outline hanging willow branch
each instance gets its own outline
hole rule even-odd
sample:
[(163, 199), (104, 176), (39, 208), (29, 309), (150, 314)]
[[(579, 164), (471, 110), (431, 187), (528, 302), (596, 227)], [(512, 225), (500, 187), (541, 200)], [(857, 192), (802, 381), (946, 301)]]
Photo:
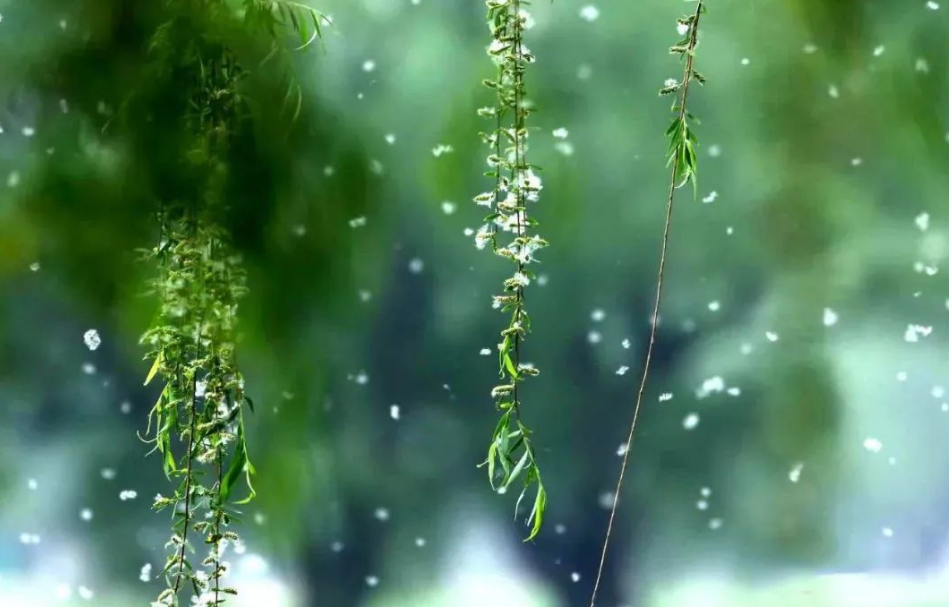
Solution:
[[(526, 378), (538, 375), (538, 368), (522, 361), (521, 353), (523, 342), (531, 328), (530, 318), (525, 308), (524, 290), (536, 278), (528, 268), (538, 250), (547, 246), (547, 242), (531, 231), (538, 223), (528, 216), (527, 205), (538, 201), (542, 185), (534, 170), (538, 168), (528, 162), (526, 156), (529, 133), (526, 123), (532, 109), (525, 97), (524, 76), (528, 65), (536, 60), (523, 43), (523, 33), (533, 25), (532, 17), (521, 7), (529, 3), (525, 0), (487, 0), (487, 18), (492, 40), (486, 51), (499, 68), (495, 80), (484, 80), (484, 85), (496, 92), (495, 106), (479, 109), (479, 115), (494, 119), (494, 129), (480, 136), (489, 149), (487, 176), (494, 178), (494, 188), (475, 197), (474, 202), (491, 210), (475, 237), (476, 246), (483, 250), (489, 243), (496, 254), (510, 261), (514, 267), (513, 275), (504, 281), (504, 294), (494, 296), (493, 307), (511, 315), (508, 325), (501, 333), (501, 341), (498, 345), (499, 376), (505, 382), (493, 388), (492, 393), (501, 416), (492, 435), (485, 465), (492, 488), (505, 494), (516, 480), (522, 479), (522, 490), (515, 509), (516, 517), (520, 503), (532, 486), (536, 486), (533, 505), (526, 521), (531, 528), (525, 541), (534, 539), (542, 527), (547, 501), (530, 429), (521, 419), (520, 383)], [(506, 244), (498, 244), (499, 230), (512, 236)]]
[[(187, 200), (162, 202), (159, 243), (146, 254), (158, 267), (158, 276), (152, 283), (161, 305), (156, 320), (141, 338), (153, 363), (144, 384), (160, 379), (164, 386), (150, 414), (146, 439), (161, 456), (165, 475), (178, 483), (171, 496), (156, 495), (153, 508), (172, 512), (172, 535), (166, 547), (170, 549), (162, 573), (167, 583), (152, 607), (177, 607), (186, 588), (190, 589), (193, 606), (217, 607), (237, 591), (222, 584), (228, 568), (223, 558), (227, 545), (240, 539), (229, 527), (238, 513), (233, 507), (247, 503), (256, 495), (250, 480), (256, 471), (249, 459), (244, 422), (245, 405), (253, 411), (236, 358), (238, 302), (246, 293), (246, 274), (239, 257), (231, 251), (228, 235), (219, 225), (226, 207), (227, 155), (230, 137), (246, 114), (238, 82), (249, 74), (226, 43), (194, 28), (194, 9), (202, 17), (221, 17), (225, 4), (211, 0), (202, 5), (168, 3), (171, 18), (156, 31), (149, 48), (160, 68), (172, 64), (188, 91), (187, 113), (181, 122), (191, 146), (183, 151), (181, 163), (190, 174), (200, 175), (199, 186)], [(271, 37), (278, 52), (278, 28), (287, 27), (299, 37), (303, 49), (319, 36), (321, 15), (307, 6), (283, 0), (244, 0), (244, 23)], [(194, 534), (202, 535), (208, 553), (197, 567), (190, 558)], [(246, 496), (237, 502), (232, 497), (243, 480)]]
[(687, 109), (687, 105), (690, 83), (694, 80), (701, 84), (705, 84), (705, 78), (693, 68), (700, 18), (705, 13), (704, 0), (699, 0), (692, 15), (677, 20), (679, 33), (685, 37), (669, 49), (671, 53), (679, 55), (684, 61), (682, 80), (668, 79), (660, 91), (660, 95), (677, 95), (672, 107), (674, 117), (666, 133), (669, 138), (668, 163), (672, 168), (661, 247), (654, 306), (651, 318), (650, 331), (641, 380), (612, 505), (595, 582), (589, 606), (594, 607), (602, 576), (623, 482), (627, 468), (634, 434), (648, 378), (657, 333), (668, 243), (672, 219), (675, 194), (676, 190), (689, 182), (696, 183), (697, 160), (695, 149), (699, 142), (690, 126), (690, 121), (699, 122)]

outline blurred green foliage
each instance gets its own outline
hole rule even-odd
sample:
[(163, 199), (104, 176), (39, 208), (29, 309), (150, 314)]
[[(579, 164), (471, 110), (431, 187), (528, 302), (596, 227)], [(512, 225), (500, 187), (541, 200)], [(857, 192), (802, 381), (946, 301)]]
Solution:
[[(709, 84), (695, 100), (702, 143), (699, 191), (677, 207), (655, 375), (641, 420), (603, 605), (650, 595), (696, 569), (725, 567), (744, 575), (926, 563), (938, 550), (907, 531), (880, 545), (880, 521), (895, 518), (933, 539), (946, 532), (940, 414), (928, 394), (947, 374), (940, 331), (908, 349), (901, 336), (908, 323), (935, 324), (946, 309), (943, 276), (914, 271), (913, 264), (937, 267), (949, 251), (946, 228), (938, 223), (949, 201), (946, 9), (893, 1), (724, 0), (711, 4), (699, 50)], [(228, 228), (250, 267), (240, 355), (258, 411), (248, 432), (261, 500), (247, 515), (260, 524), (252, 540), (287, 576), (303, 578), (307, 604), (346, 606), (440, 584), (438, 565), (473, 518), (498, 520), (517, 544), (506, 504), (492, 501), (476, 465), (495, 416), (488, 395), (493, 361), (477, 352), (494, 346), (489, 297), (501, 276), (462, 233), (482, 215), (469, 199), (483, 188), (476, 108), (489, 103), (478, 82), (491, 74), (481, 3), (379, 0), (327, 0), (318, 7), (333, 19), (324, 46), (292, 59), (305, 102), (295, 125), (283, 111), (284, 72), (263, 70), (245, 83), (259, 110), (238, 134), (230, 160)], [(162, 526), (141, 503), (119, 503), (117, 482), (151, 496), (165, 481), (134, 436), (156, 395), (139, 387), (146, 369), (135, 342), (156, 308), (141, 288), (152, 269), (137, 262), (135, 249), (155, 241), (154, 211), (161, 196), (189, 190), (189, 179), (177, 171), (180, 100), (174, 78), (147, 73), (147, 36), (161, 20), (162, 4), (117, 0), (0, 2), (0, 403), (0, 451), (22, 469), (0, 471), (0, 528), (12, 532), (36, 517), (95, 546), (97, 575), (124, 587), (160, 546)], [(662, 133), (669, 105), (654, 92), (678, 67), (667, 51), (675, 20), (690, 6), (666, 0), (602, 0), (596, 21), (580, 19), (575, 2), (536, 3), (531, 90), (537, 104), (533, 156), (544, 169), (545, 198), (536, 212), (554, 246), (541, 261), (550, 282), (529, 301), (536, 328), (526, 347), (544, 373), (529, 388), (549, 500), (549, 529), (534, 545), (510, 548), (569, 605), (586, 597), (606, 515), (599, 501), (615, 480), (646, 333), (666, 183)], [(55, 499), (31, 511), (21, 504), (20, 477), (56, 472), (61, 461)], [(882, 435), (899, 462), (888, 469), (865, 463), (864, 436)], [(207, 25), (256, 63), (267, 45), (220, 24)], [(740, 393), (695, 397), (704, 380), (717, 376)], [(104, 335), (102, 349), (84, 352), (80, 337), (92, 325)], [(934, 224), (922, 234), (912, 220), (925, 210)], [(0, 561), (21, 563), (25, 552), (2, 549)], [(550, 133), (567, 127), (570, 155)], [(685, 433), (682, 419), (698, 411), (700, 426)], [(97, 513), (88, 525), (75, 518), (83, 504)], [(696, 508), (702, 486), (713, 489), (705, 511)], [(841, 317), (832, 328), (820, 322), (826, 307)], [(101, 479), (102, 467), (119, 469), (116, 483)], [(805, 464), (797, 484), (787, 474), (798, 461)], [(131, 90), (147, 92), (122, 111)], [(373, 515), (382, 506), (392, 513), (386, 524)], [(450, 144), (455, 152), (434, 157), (438, 144)], [(894, 382), (896, 371), (910, 371), (910, 383)], [(388, 416), (393, 402), (402, 406), (398, 423)], [(411, 544), (416, 535), (430, 540), (423, 551)], [(383, 580), (375, 590), (364, 582), (373, 573)]]

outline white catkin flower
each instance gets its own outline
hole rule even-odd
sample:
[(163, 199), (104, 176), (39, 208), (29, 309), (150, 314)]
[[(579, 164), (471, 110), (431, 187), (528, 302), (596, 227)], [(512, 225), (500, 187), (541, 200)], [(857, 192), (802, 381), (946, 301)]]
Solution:
[(498, 39), (493, 39), (489, 46), (487, 48), (487, 52), (495, 61), (499, 62), (503, 61), (502, 55), (510, 46), (511, 44)]
[(530, 201), (536, 202), (539, 198), (538, 192), (542, 190), (543, 188), (541, 180), (531, 169), (528, 169), (519, 174), (518, 187), (525, 192), (525, 197)]
[(85, 332), (83, 336), (83, 340), (87, 348), (91, 351), (96, 350), (101, 344), (101, 339), (99, 334), (96, 329), (90, 329)]
[(475, 241), (476, 247), (480, 250), (484, 249), (488, 243), (492, 242), (493, 236), (493, 232), (487, 223), (479, 228), (475, 235)]

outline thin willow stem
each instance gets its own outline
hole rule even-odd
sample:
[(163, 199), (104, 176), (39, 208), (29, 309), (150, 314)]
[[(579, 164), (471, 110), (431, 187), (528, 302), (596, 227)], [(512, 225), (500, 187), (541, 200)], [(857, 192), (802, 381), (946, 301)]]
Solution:
[[(515, 164), (512, 174), (512, 185), (517, 186), (517, 207), (525, 209), (516, 211), (517, 215), (517, 236), (522, 236), (523, 227), (522, 220), (526, 223), (526, 202), (521, 188), (517, 181), (522, 162), (520, 132), (523, 122), (521, 107), (523, 101), (521, 96), (523, 81), (519, 63), (522, 57), (522, 40), (520, 27), (520, 0), (514, 0), (515, 18), (514, 34), (515, 38), (515, 54), (514, 91), (515, 95), (514, 114), (514, 130)], [(514, 317), (514, 323), (520, 324), (524, 302), (524, 285), (518, 285), (516, 293), (517, 299)], [(514, 333), (514, 370), (520, 372), (520, 331)], [(520, 402), (518, 396), (519, 379), (515, 378), (513, 384), (513, 406), (516, 419), (520, 422)], [(517, 265), (517, 274), (523, 274), (523, 264), (518, 258)]]
[[(224, 505), (219, 499), (218, 506), (218, 510), (215, 514), (213, 533), (215, 539), (214, 548), (214, 561), (212, 565), (214, 568), (214, 606), (219, 605), (221, 565), (221, 533), (220, 529), (221, 519), (221, 515)], [(223, 478), (223, 470), (222, 455), (219, 451), (217, 459), (217, 492), (220, 493), (220, 489)]]
[(185, 482), (185, 505), (183, 519), (183, 527), (180, 547), (178, 553), (176, 578), (173, 588), (173, 593), (177, 597), (183, 577), (184, 565), (184, 555), (191, 518), (190, 502), (191, 498), (191, 486), (193, 479), (193, 464), (194, 458), (193, 454), (194, 438), (196, 430), (196, 400), (197, 396), (196, 375), (192, 379), (192, 396), (190, 408), (189, 433), (186, 458), (187, 460)]
[[(672, 222), (675, 194), (678, 178), (678, 162), (673, 161), (673, 166), (667, 201), (656, 284), (655, 296), (648, 342), (641, 379), (618, 478), (604, 540), (599, 564), (589, 607), (594, 607), (601, 582), (623, 483), (627, 469), (635, 431), (649, 375), (657, 333), (667, 257), (668, 243)], [(686, 107), (693, 66), (694, 49), (696, 45), (698, 26), (704, 0), (699, 0), (691, 28), (688, 51), (685, 64), (678, 118), (681, 122), (687, 115)]]

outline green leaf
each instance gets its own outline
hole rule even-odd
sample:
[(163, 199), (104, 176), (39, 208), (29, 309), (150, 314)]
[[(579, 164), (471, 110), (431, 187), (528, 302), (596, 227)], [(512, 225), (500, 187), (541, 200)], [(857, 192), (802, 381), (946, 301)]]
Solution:
[(508, 475), (502, 488), (506, 490), (509, 485), (521, 474), (530, 460), (530, 453), (526, 450), (515, 467)]
[(495, 489), (494, 480), (495, 466), (497, 455), (498, 444), (493, 440), (489, 448), (488, 457), (487, 461), (489, 482), (492, 488)]
[[(243, 499), (234, 503), (238, 505), (243, 505), (248, 503), (256, 497), (256, 492), (251, 481), (251, 476), (256, 474), (256, 470), (249, 460), (247, 460), (245, 466), (245, 481), (249, 490), (249, 495)], [(246, 446), (245, 448), (245, 459), (246, 457)]]
[(152, 380), (158, 372), (161, 364), (162, 358), (162, 352), (158, 352), (160, 353), (156, 357), (150, 370), (148, 373), (143, 385), (148, 385)]
[(533, 523), (531, 531), (527, 538), (523, 541), (532, 541), (538, 534), (543, 524), (544, 516), (546, 510), (547, 498), (546, 492), (542, 483), (538, 477), (538, 488), (533, 508), (528, 518), (528, 524)]
[(159, 442), (162, 446), (160, 449), (164, 454), (163, 461), (163, 470), (169, 481), (172, 474), (177, 471), (175, 459), (171, 448), (170, 437), (166, 437), (164, 440)]
[(506, 428), (512, 412), (509, 408), (500, 418), (492, 435), (492, 441), (496, 441), (501, 434)]
[(503, 358), (504, 365), (507, 371), (512, 379), (518, 379), (518, 373), (510, 356), (509, 352), (505, 352)]
[(504, 358), (507, 354), (509, 350), (510, 346), (510, 336), (506, 335), (499, 349), (499, 376), (503, 378)]
[(243, 422), (241, 419), (238, 424), (237, 438), (235, 452), (233, 456), (228, 470), (222, 479), (219, 493), (221, 503), (226, 502), (233, 490), (242, 473), (246, 475), (246, 480), (250, 493), (248, 497), (235, 503), (240, 504), (245, 504), (255, 497), (256, 493), (251, 484), (250, 479), (251, 475), (256, 472), (248, 460), (244, 432)]

